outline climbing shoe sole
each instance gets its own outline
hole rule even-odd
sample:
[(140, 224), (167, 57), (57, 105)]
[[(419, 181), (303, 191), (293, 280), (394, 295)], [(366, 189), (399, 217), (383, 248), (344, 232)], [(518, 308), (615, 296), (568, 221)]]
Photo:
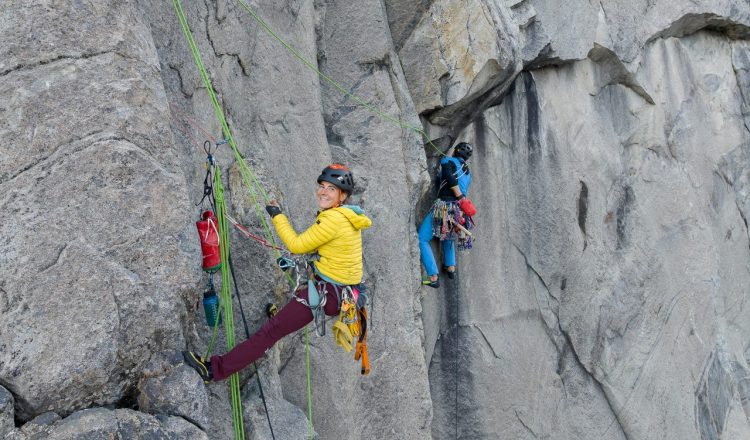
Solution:
[(185, 363), (192, 368), (198, 373), (205, 383), (211, 382), (212, 378), (210, 373), (208, 367), (202, 357), (195, 355), (195, 353), (188, 351), (183, 351), (182, 353)]

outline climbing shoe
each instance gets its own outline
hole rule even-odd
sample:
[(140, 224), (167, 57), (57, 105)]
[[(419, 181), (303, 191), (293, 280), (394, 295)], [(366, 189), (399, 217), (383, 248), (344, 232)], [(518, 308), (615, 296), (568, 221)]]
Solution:
[(449, 271), (448, 268), (448, 266), (443, 266), (443, 270), (446, 274), (448, 278), (452, 280), (455, 276), (455, 267), (453, 271)]
[(205, 360), (201, 357), (190, 351), (183, 351), (182, 353), (185, 363), (192, 368), (198, 373), (205, 383), (211, 382), (213, 377), (211, 370), (210, 362)]
[(272, 318), (274, 316), (278, 313), (278, 307), (273, 303), (267, 303), (266, 306), (265, 311), (268, 318)]
[(437, 280), (433, 281), (430, 276), (424, 276), (422, 279), (422, 284), (431, 287), (436, 288), (440, 287), (440, 283), (439, 278)]

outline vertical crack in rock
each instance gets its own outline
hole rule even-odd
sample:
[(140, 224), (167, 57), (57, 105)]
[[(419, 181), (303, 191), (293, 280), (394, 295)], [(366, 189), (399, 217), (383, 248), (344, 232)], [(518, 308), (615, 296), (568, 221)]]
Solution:
[[(628, 436), (620, 419), (619, 411), (616, 411), (605, 390), (603, 385), (589, 369), (585, 365), (580, 359), (570, 336), (560, 323), (559, 315), (559, 311), (550, 309), (554, 317), (555, 322), (551, 324), (544, 319), (542, 319), (547, 329), (547, 333), (553, 343), (559, 350), (558, 354), (559, 358), (558, 365), (558, 369), (562, 371), (561, 360), (567, 350), (569, 350), (578, 368), (588, 376), (592, 380), (600, 394), (607, 404), (609, 409), (613, 416), (613, 420), (602, 435), (601, 438), (606, 438), (605, 435), (616, 422), (625, 439), (628, 440)], [(535, 275), (542, 285), (547, 296), (551, 298), (555, 303), (559, 304), (559, 301), (550, 291), (547, 284), (539, 273), (530, 263), (527, 257), (515, 243), (514, 246), (522, 256), (529, 271)], [(564, 339), (564, 345), (560, 346), (555, 335), (556, 330)], [(539, 311), (542, 317), (546, 316), (541, 306), (538, 302)], [(560, 379), (564, 384), (564, 379), (560, 375)], [(550, 326), (556, 324), (556, 329)]]
[(219, 58), (219, 53), (215, 46), (210, 32), (210, 28), (209, 24), (210, 20), (210, 6), (209, 2), (204, 0), (204, 7), (206, 8), (206, 12), (204, 18), (204, 23), (206, 39), (210, 46), (213, 53), (215, 57)]
[(531, 73), (527, 72), (522, 73), (525, 89), (527, 118), (527, 122), (526, 126), (527, 130), (526, 136), (529, 149), (528, 161), (530, 169), (536, 169), (535, 163), (539, 160), (541, 155), (540, 130), (541, 129), (539, 101), (535, 83)]
[[(741, 218), (743, 221), (745, 228), (746, 234), (750, 239), (750, 229), (748, 229), (748, 222), (746, 217), (737, 199), (738, 195), (735, 198), (735, 205)], [(730, 232), (730, 238), (731, 236), (731, 230)]]
[(179, 91), (183, 94), (185, 98), (192, 98), (193, 94), (192, 92), (188, 91), (180, 69), (172, 64), (168, 64), (168, 68), (176, 73), (179, 85)]
[(627, 185), (624, 189), (624, 193), (618, 205), (616, 212), (616, 230), (617, 236), (616, 249), (620, 250), (624, 248), (629, 244), (628, 225), (629, 216), (635, 201), (635, 194), (631, 186)]
[(747, 131), (750, 132), (750, 49), (744, 48), (740, 48), (736, 45), (733, 45), (732, 54), (732, 66), (738, 88), (740, 93), (741, 101), (741, 107), (744, 125)]
[[(747, 146), (742, 146), (723, 158), (719, 164), (719, 169), (714, 172), (725, 184), (729, 186), (734, 193), (734, 203), (745, 227), (746, 236), (750, 239), (750, 231), (748, 228), (748, 222), (746, 214), (743, 210), (744, 200), (743, 195), (745, 191), (743, 185), (744, 177), (750, 170), (741, 164), (746, 163), (747, 151), (746, 153)], [(731, 229), (726, 239), (731, 238)], [(738, 153), (740, 157), (735, 156)]]
[(599, 2), (600, 8), (605, 19), (605, 21), (608, 21), (608, 17), (609, 18), (605, 7), (604, 6), (603, 0), (600, 0)]
[(584, 245), (583, 250), (585, 250), (587, 246), (586, 221), (587, 217), (588, 203), (588, 188), (585, 182), (581, 181), (581, 188), (579, 194), (577, 206), (577, 218), (579, 227), (583, 235), (584, 239)]

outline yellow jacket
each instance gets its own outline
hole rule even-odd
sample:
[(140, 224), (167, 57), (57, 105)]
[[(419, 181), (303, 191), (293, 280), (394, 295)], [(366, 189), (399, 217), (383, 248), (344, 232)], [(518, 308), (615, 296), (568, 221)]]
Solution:
[(318, 252), (320, 258), (315, 263), (315, 267), (324, 275), (342, 284), (353, 285), (360, 283), (363, 275), (362, 244), (361, 231), (371, 226), (372, 222), (358, 207), (346, 205), (340, 207), (323, 210), (317, 215), (315, 223), (301, 234), (297, 234), (284, 214), (276, 215), (273, 219), (274, 226), (280, 238), (292, 254), (302, 254)]

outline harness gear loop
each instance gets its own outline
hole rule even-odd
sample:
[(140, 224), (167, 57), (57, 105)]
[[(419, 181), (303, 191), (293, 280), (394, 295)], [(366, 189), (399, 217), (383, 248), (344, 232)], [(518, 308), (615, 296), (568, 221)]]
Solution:
[(472, 217), (463, 212), (460, 208), (459, 201), (446, 201), (437, 199), (432, 207), (433, 222), (432, 226), (433, 236), (443, 241), (450, 240), (456, 240), (459, 250), (467, 250), (472, 248), (473, 244), (473, 236), (471, 232), (475, 225)]

